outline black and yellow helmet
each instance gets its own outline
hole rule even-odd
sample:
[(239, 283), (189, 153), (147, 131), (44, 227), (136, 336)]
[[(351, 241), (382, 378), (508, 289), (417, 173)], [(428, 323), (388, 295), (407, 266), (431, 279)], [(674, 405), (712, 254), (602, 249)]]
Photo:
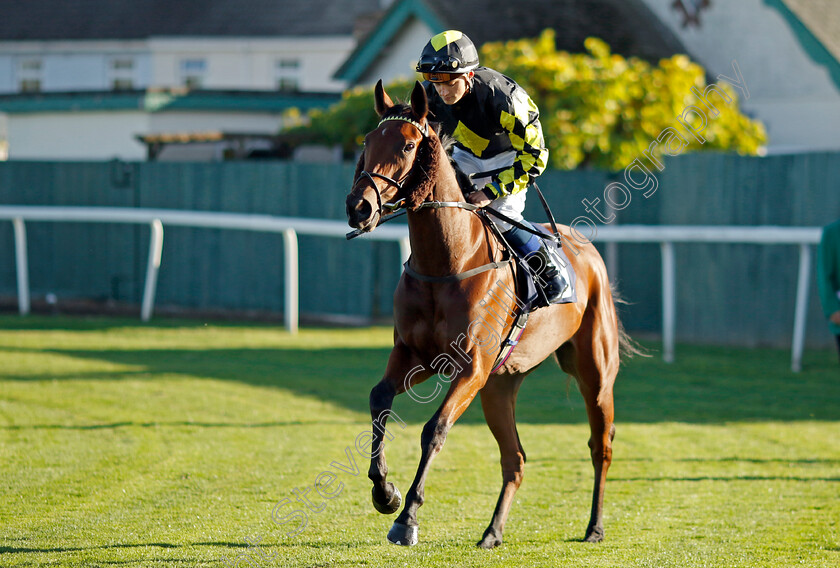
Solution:
[(422, 51), (416, 70), (421, 73), (426, 80), (433, 82), (446, 82), (458, 75), (474, 70), (479, 64), (478, 54), (474, 44), (466, 35), (459, 31), (453, 30), (448, 30), (431, 38)]

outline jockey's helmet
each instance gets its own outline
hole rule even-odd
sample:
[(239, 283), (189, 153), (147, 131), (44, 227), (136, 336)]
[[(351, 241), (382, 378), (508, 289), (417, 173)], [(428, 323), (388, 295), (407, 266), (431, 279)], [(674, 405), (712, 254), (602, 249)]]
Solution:
[(459, 31), (449, 30), (433, 36), (422, 51), (416, 70), (421, 73), (426, 80), (432, 82), (448, 82), (456, 76), (474, 70), (479, 64), (479, 58), (475, 46), (468, 36)]

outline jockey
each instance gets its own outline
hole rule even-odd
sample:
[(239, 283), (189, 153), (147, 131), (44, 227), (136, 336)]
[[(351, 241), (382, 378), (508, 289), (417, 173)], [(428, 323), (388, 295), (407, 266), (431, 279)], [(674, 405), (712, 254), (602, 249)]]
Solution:
[[(423, 50), (415, 70), (423, 75), (431, 113), (441, 124), (442, 133), (455, 139), (451, 157), (460, 170), (472, 178), (473, 190), (466, 195), (467, 201), (481, 207), (490, 206), (520, 224), (536, 231), (533, 225), (523, 218), (527, 187), (547, 166), (548, 151), (545, 147), (538, 109), (524, 89), (511, 79), (494, 70), (479, 66), (478, 53), (472, 41), (462, 32), (451, 30), (433, 36)], [(505, 239), (538, 275), (548, 300), (552, 303), (562, 298), (567, 286), (555, 259), (546, 246), (545, 240), (499, 219), (497, 223)]]

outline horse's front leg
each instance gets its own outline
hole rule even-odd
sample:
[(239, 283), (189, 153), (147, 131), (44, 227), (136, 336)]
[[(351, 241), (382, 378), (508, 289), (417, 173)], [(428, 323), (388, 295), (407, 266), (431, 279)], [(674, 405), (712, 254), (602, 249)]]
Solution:
[(430, 420), (424, 426), (421, 437), (421, 458), (415, 478), (407, 494), (404, 509), (397, 518), (388, 534), (388, 539), (391, 543), (403, 545), (415, 545), (418, 541), (418, 530), (417, 511), (424, 501), (424, 485), (432, 460), (442, 449), (448, 433), (455, 422), (470, 404), (486, 380), (486, 376), (482, 378), (481, 373), (472, 373), (454, 379), (441, 406)]
[(371, 390), (369, 401), (372, 421), (371, 462), (368, 474), (369, 479), (373, 482), (372, 495), (373, 504), (377, 511), (384, 514), (393, 514), (401, 505), (401, 496), (394, 484), (386, 480), (388, 470), (385, 457), (384, 446), (385, 437), (392, 440), (393, 436), (385, 427), (390, 415), (394, 397), (414, 385), (428, 378), (431, 374), (399, 339), (390, 355), (384, 378)]

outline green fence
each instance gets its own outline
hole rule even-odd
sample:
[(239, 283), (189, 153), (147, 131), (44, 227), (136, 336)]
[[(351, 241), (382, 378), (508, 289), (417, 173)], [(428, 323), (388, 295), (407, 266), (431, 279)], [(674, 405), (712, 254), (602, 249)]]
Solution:
[[(219, 211), (344, 220), (344, 201), (353, 173), (353, 164), (300, 164), (285, 162), (137, 163), (0, 162), (0, 204), (138, 207)], [(632, 201), (618, 214), (618, 223), (820, 226), (840, 217), (840, 154), (823, 153), (755, 158), (718, 154), (688, 155), (666, 161), (657, 192), (648, 199), (633, 191)], [(792, 332), (798, 250), (789, 246), (702, 245), (678, 245), (678, 340), (750, 344), (787, 344)], [(283, 309), (282, 249), (281, 236), (237, 231), (165, 227), (164, 250), (156, 306), (280, 313)], [(144, 227), (118, 225), (27, 223), (31, 288), (34, 301), (50, 292), (61, 298), (80, 298), (139, 305), (145, 275), (149, 230)], [(399, 272), (399, 251), (396, 243), (300, 236), (301, 315), (337, 314), (359, 318), (387, 318)], [(616, 282), (630, 304), (621, 313), (629, 330), (656, 332), (661, 328), (659, 246), (620, 244)], [(567, 223), (586, 212), (582, 200), (602, 199), (606, 184), (623, 178), (599, 171), (549, 172), (539, 182), (559, 222)], [(14, 247), (10, 223), (0, 223), (0, 297), (15, 296)], [(809, 344), (827, 345), (829, 339), (812, 285), (808, 332)], [(534, 195), (525, 212), (531, 220), (545, 217)]]

